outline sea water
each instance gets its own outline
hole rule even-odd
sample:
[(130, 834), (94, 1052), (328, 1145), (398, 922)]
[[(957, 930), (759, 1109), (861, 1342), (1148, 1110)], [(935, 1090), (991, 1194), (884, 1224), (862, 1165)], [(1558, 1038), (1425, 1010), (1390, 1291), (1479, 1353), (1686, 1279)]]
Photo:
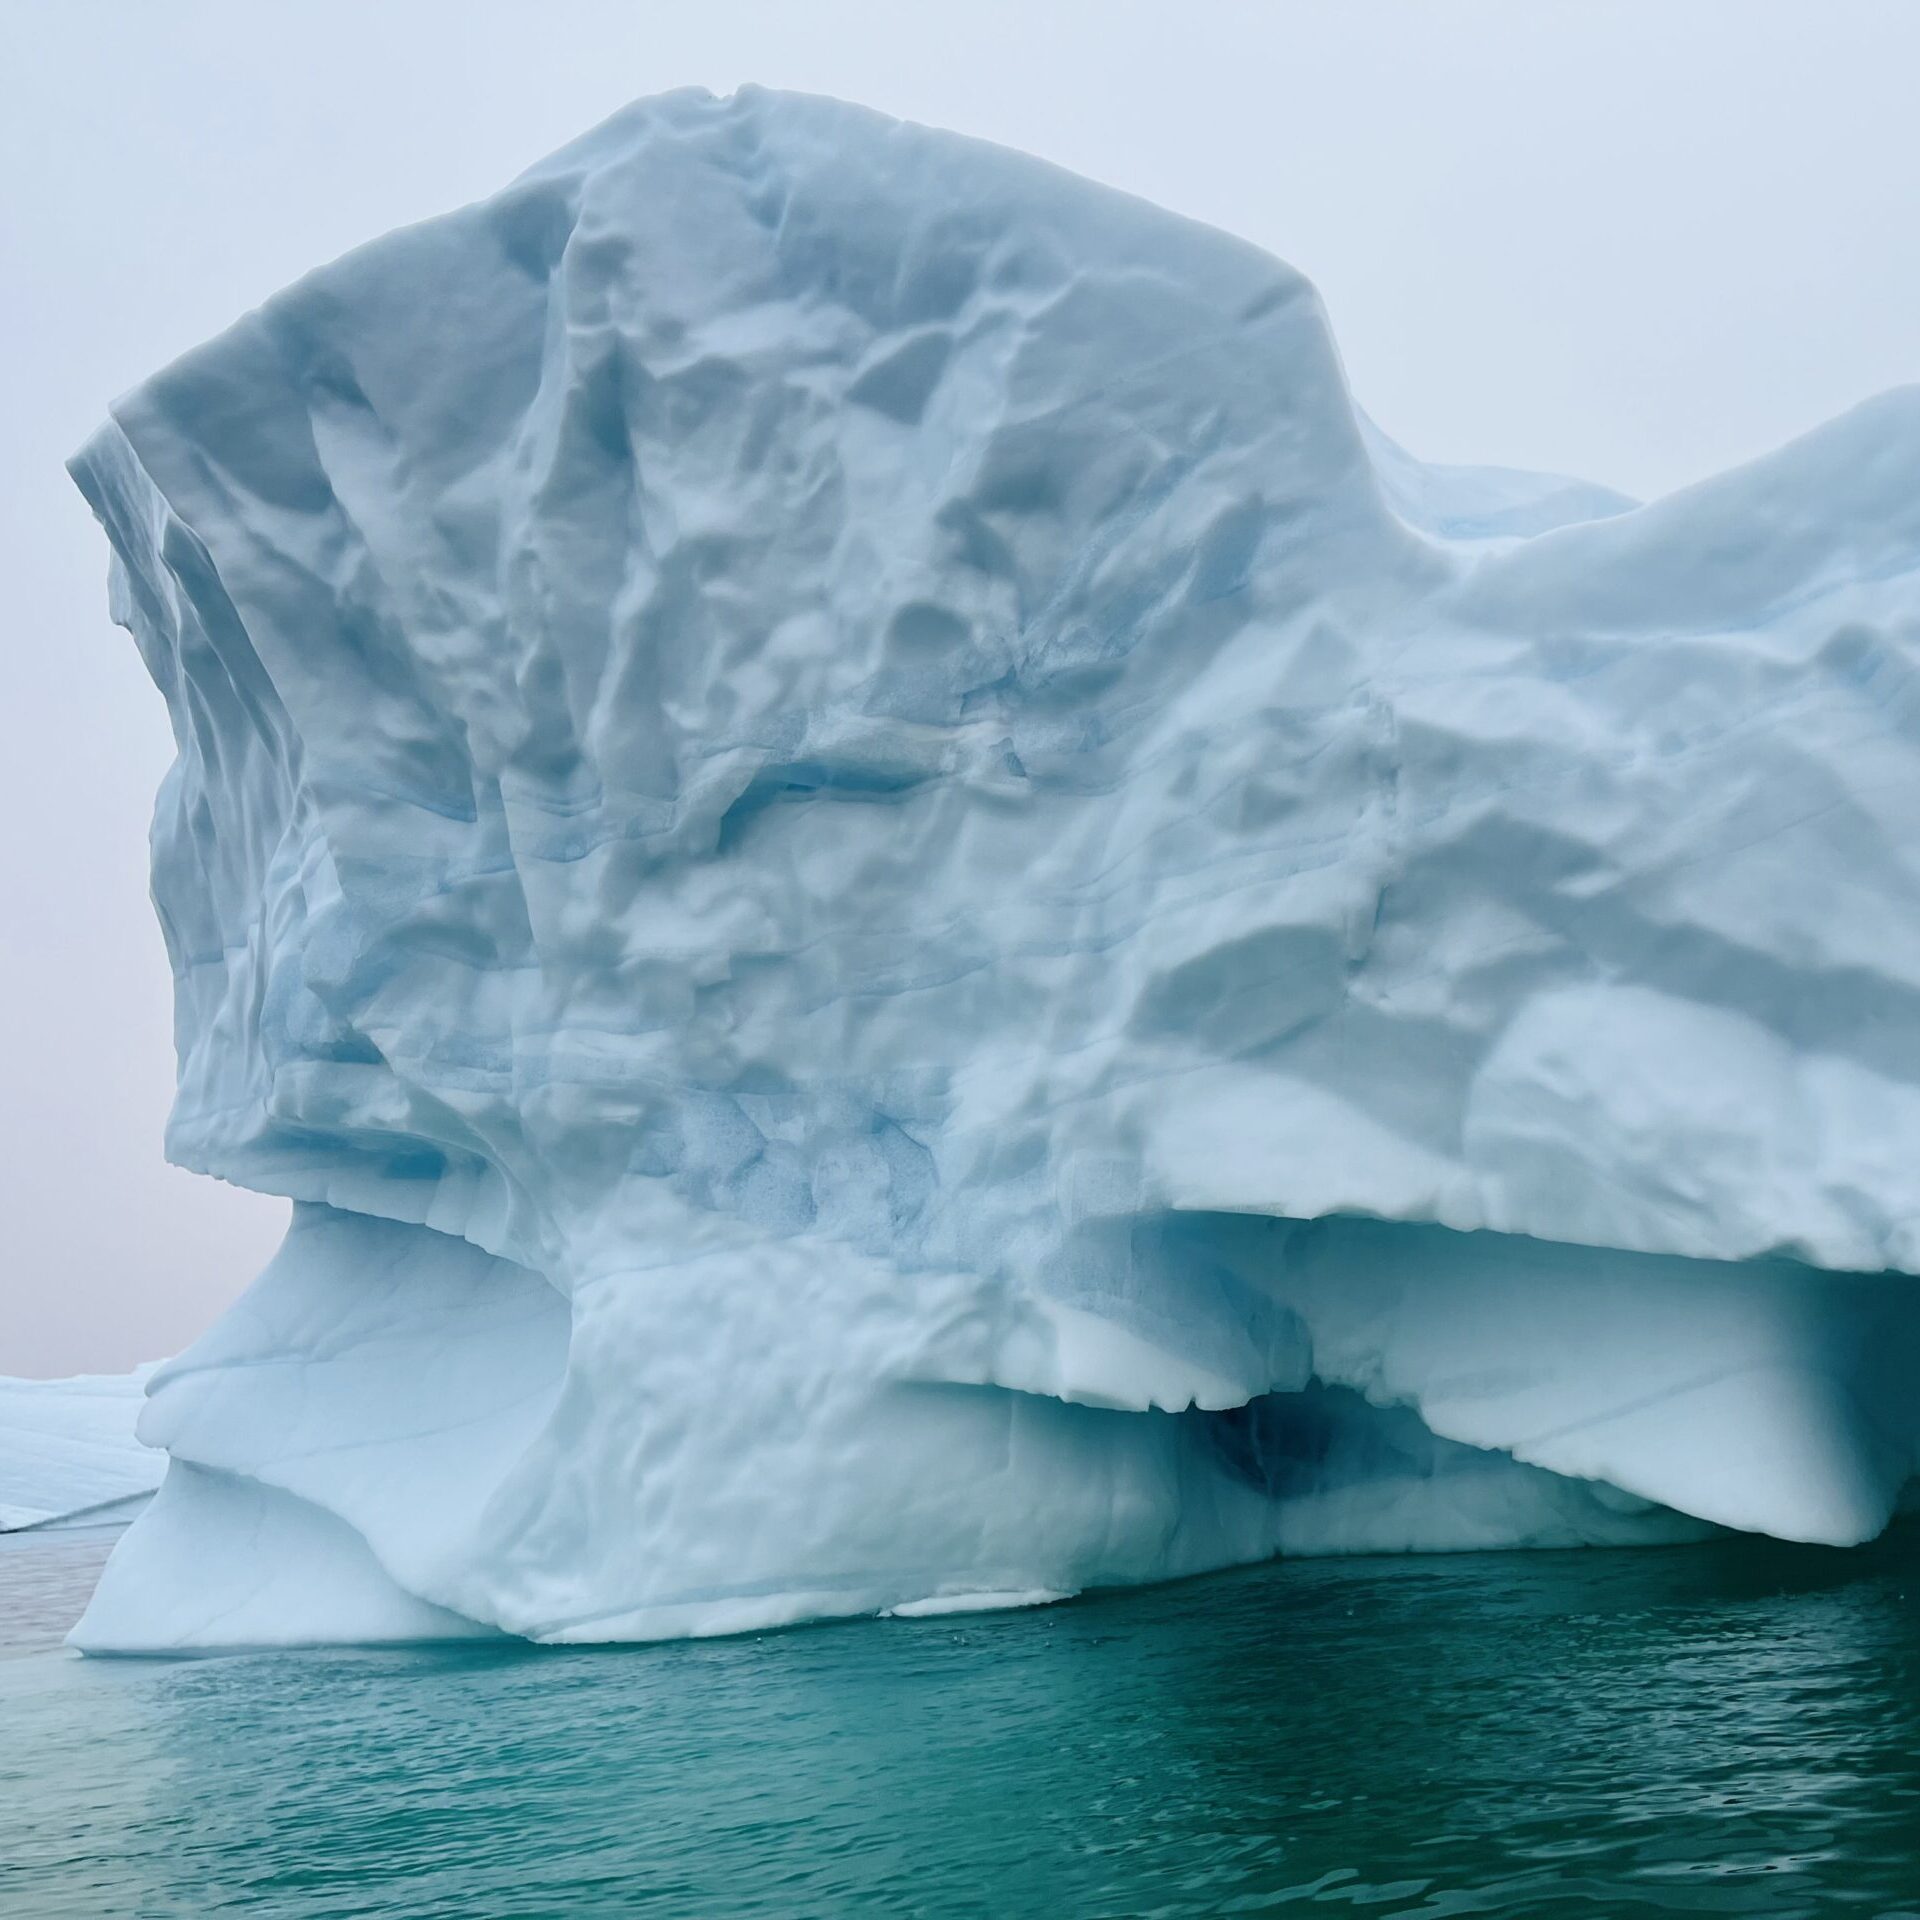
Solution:
[(1298, 1908), (1385, 1916), (1920, 1915), (1920, 1539), (1910, 1532), (1852, 1554), (1733, 1539), (1702, 1547), (1287, 1564), (1023, 1612), (842, 1624), (739, 1639), (580, 1651), (473, 1645), (138, 1661), (81, 1660), (58, 1647), (110, 1542), (86, 1534), (0, 1540), (0, 1912), (25, 1920), (222, 1914), (560, 1920), (602, 1915), (1225, 1915)]

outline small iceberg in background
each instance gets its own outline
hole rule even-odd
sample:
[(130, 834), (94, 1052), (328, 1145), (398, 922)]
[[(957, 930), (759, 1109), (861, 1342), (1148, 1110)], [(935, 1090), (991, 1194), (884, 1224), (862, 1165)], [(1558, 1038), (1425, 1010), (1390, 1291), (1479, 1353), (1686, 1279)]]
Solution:
[(41, 1380), (0, 1376), (0, 1533), (129, 1521), (145, 1506), (160, 1483), (167, 1463), (165, 1453), (139, 1443), (134, 1428), (155, 1362), (126, 1373)]

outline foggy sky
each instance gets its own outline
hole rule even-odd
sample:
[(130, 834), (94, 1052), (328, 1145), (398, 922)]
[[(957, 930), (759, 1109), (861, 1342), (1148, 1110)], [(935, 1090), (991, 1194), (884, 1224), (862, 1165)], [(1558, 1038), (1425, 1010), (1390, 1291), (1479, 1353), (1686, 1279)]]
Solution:
[(120, 1368), (187, 1343), (273, 1250), (286, 1206), (165, 1168), (159, 1143), (172, 1080), (169, 977), (145, 890), (145, 822), (171, 750), (162, 703), (105, 611), (105, 545), (60, 467), (116, 395), (310, 266), (386, 229), (479, 197), (631, 97), (694, 82), (722, 92), (746, 80), (821, 92), (1026, 149), (1250, 238), (1302, 268), (1322, 289), (1356, 395), (1382, 427), (1424, 458), (1548, 466), (1649, 496), (1752, 456), (1887, 386), (1920, 379), (1920, 149), (1911, 97), (1920, 65), (1920, 8), (1898, 0), (1271, 0), (1271, 4), (746, 0), (524, 0), (0, 0), (0, 336), (6, 348), (0, 457), (0, 554), (7, 583), (0, 780), (0, 1374)]

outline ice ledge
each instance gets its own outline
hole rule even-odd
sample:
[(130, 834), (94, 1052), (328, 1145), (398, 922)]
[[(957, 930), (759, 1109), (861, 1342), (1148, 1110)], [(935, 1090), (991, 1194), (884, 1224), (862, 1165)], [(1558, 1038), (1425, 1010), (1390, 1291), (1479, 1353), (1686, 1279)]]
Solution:
[[(1908, 1388), (1920, 1350), (1920, 1297), (1904, 1275), (1829, 1275), (1788, 1262), (1706, 1263), (1379, 1222), (1178, 1214), (1086, 1228), (1063, 1263), (1026, 1289), (895, 1273), (844, 1248), (786, 1239), (601, 1282), (577, 1298), (434, 1231), (301, 1205), (281, 1256), (208, 1339), (157, 1374), (142, 1429), (174, 1457), (165, 1488), (116, 1554), (74, 1643), (94, 1652), (499, 1633), (555, 1643), (708, 1635), (853, 1614), (916, 1614), (1179, 1576), (1276, 1555), (1674, 1542), (1727, 1526), (1843, 1545), (1879, 1532), (1920, 1459), (1920, 1424)], [(769, 1299), (807, 1339), (768, 1339)]]

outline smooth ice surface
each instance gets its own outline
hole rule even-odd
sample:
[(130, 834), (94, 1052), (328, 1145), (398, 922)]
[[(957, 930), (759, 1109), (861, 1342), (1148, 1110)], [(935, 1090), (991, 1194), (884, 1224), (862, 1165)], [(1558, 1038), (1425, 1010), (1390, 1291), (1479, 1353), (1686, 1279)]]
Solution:
[(1258, 251), (1015, 155), (827, 102), (752, 92), (643, 101), (478, 206), (382, 240), (311, 276), (121, 401), (74, 471), (114, 544), (113, 603), (169, 703), (180, 751), (154, 819), (154, 889), (176, 971), (180, 1083), (168, 1150), (184, 1164), (299, 1201), (285, 1250), (225, 1322), (157, 1377), (143, 1427), (176, 1475), (114, 1559), (80, 1643), (148, 1647), (481, 1631), (582, 1640), (725, 1631), (832, 1613), (951, 1609), (1307, 1551), (1682, 1538), (1716, 1524), (1849, 1543), (1881, 1527), (1914, 1468), (1920, 908), (1908, 822), (1920, 814), (1920, 394), (1888, 394), (1757, 464), (1646, 506), (1562, 477), (1423, 466), (1356, 411), (1313, 290)]
[(135, 1427), (152, 1364), (123, 1375), (93, 1375), (43, 1381), (0, 1376), (0, 1531), (127, 1520), (160, 1484), (166, 1457), (136, 1440)]

